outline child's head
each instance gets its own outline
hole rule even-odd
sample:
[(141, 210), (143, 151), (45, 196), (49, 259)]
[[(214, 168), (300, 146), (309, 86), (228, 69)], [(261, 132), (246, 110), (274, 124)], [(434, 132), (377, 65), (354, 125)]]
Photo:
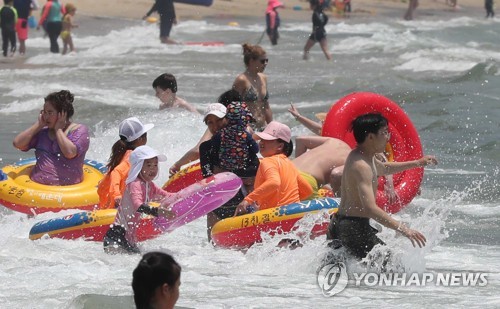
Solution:
[(238, 91), (234, 90), (235, 89), (231, 89), (221, 94), (218, 99), (217, 102), (222, 104), (227, 107), (229, 103), (236, 102), (241, 102), (242, 100), (241, 96)]
[(67, 14), (72, 14), (73, 16), (76, 11), (76, 9), (75, 5), (71, 4), (72, 3), (68, 3), (65, 5), (65, 9)]
[(147, 140), (147, 132), (154, 127), (154, 124), (143, 124), (138, 118), (134, 117), (130, 117), (122, 121), (119, 126), (119, 135), (121, 140), (127, 143), (132, 143), (136, 146), (141, 146), (146, 144)]
[(159, 76), (153, 81), (152, 85), (153, 89), (160, 88), (163, 90), (165, 90), (169, 89), (174, 93), (178, 92), (177, 91), (177, 84), (175, 76), (169, 73), (164, 73)]
[(150, 308), (152, 304), (165, 304), (167, 308), (172, 308), (175, 304), (179, 296), (179, 290), (181, 271), (181, 266), (168, 254), (160, 252), (150, 252), (145, 254), (133, 272), (132, 286), (134, 294), (134, 300), (137, 308)]
[(138, 177), (147, 182), (154, 180), (157, 176), (159, 171), (158, 162), (163, 162), (167, 160), (167, 156), (160, 154), (149, 146), (144, 145), (136, 148), (130, 155), (129, 159), (131, 166), (128, 177), (126, 181), (126, 185), (133, 181)]

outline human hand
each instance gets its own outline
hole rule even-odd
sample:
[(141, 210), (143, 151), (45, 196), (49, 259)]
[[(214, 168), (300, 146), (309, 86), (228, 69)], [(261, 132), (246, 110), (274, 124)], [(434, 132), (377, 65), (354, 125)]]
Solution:
[(41, 129), (46, 125), (45, 122), (42, 112), (40, 112), (39, 116), (38, 114), (37, 122), (35, 124), (37, 125), (38, 129)]
[(144, 15), (142, 18), (142, 20), (146, 20), (148, 17), (148, 15)]
[(418, 160), (419, 167), (420, 166), (435, 165), (437, 165), (438, 162), (435, 156), (426, 155), (424, 156)]
[(169, 204), (168, 206), (163, 204), (159, 207), (158, 212), (158, 216), (166, 219), (169, 220), (176, 218), (176, 213), (170, 209)]
[(300, 114), (299, 112), (291, 102), (290, 104), (290, 108), (288, 110), (296, 120), (299, 116), (300, 118)]
[(425, 246), (426, 242), (426, 239), (424, 235), (418, 231), (414, 230), (411, 229), (403, 225), (398, 228), (398, 232), (399, 231), (408, 238), (409, 238), (412, 243), (413, 247), (416, 247), (416, 244), (421, 248)]
[(237, 207), (235, 211), (234, 216), (238, 216), (243, 215), (247, 213), (247, 207), (251, 204), (244, 200), (237, 206)]
[(62, 111), (62, 112), (57, 113), (57, 120), (54, 127), (55, 131), (60, 130), (58, 129), (64, 130), (67, 124), (67, 113), (66, 111)]
[(169, 176), (171, 176), (178, 172), (180, 169), (175, 162), (170, 168), (169, 171)]

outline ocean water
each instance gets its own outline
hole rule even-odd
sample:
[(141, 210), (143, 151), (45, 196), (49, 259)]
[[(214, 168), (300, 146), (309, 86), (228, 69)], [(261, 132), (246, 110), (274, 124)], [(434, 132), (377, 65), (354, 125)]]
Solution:
[[(313, 47), (310, 61), (301, 61), (302, 49), (310, 30), (310, 22), (282, 22), (280, 45), (272, 47), (266, 37), (261, 41), (270, 58), (267, 70), (271, 106), (276, 119), (290, 125), (294, 135), (310, 134), (286, 112), (290, 103), (294, 103), (306, 117), (325, 111), (339, 98), (356, 91), (370, 91), (383, 94), (399, 104), (409, 115), (419, 132), (425, 153), (438, 156), (439, 166), (426, 168), (421, 194), (397, 216), (423, 232), (429, 240), (425, 249), (414, 249), (408, 240), (385, 230), (381, 235), (400, 256), (403, 266), (411, 272), (452, 273), (488, 273), (488, 284), (482, 287), (460, 286), (452, 287), (429, 285), (422, 287), (349, 286), (341, 294), (326, 298), (316, 283), (316, 272), (326, 251), (323, 237), (305, 241), (304, 246), (293, 251), (275, 248), (280, 239), (265, 237), (265, 242), (244, 252), (214, 248), (206, 242), (205, 219), (200, 219), (167, 235), (142, 243), (142, 250), (168, 250), (183, 267), (179, 306), (194, 308), (329, 308), (333, 306), (386, 307), (401, 306), (409, 308), (434, 306), (499, 307), (500, 239), (499, 223), (500, 213), (500, 120), (500, 22), (464, 17), (449, 20), (432, 19), (409, 22), (389, 18), (383, 21), (373, 18), (331, 21), (327, 27), (329, 45), (334, 61), (326, 62), (318, 46)], [(173, 38), (185, 41), (225, 41), (223, 47), (167, 46), (159, 44), (157, 27), (149, 24), (122, 20), (87, 19), (73, 34), (78, 54), (63, 56), (48, 54), (48, 40), (35, 32), (28, 42), (29, 53), (21, 70), (0, 66), (0, 164), (5, 165), (33, 155), (15, 150), (10, 143), (15, 135), (33, 123), (43, 105), (43, 97), (50, 92), (67, 89), (76, 94), (74, 120), (89, 125), (92, 137), (88, 158), (106, 162), (112, 144), (117, 138), (117, 125), (124, 118), (134, 116), (156, 125), (149, 135), (148, 144), (167, 155), (168, 162), (162, 165), (157, 184), (163, 184), (168, 178), (168, 167), (197, 142), (205, 128), (201, 116), (181, 111), (160, 111), (151, 84), (155, 76), (169, 71), (177, 77), (180, 96), (192, 103), (201, 111), (232, 85), (233, 80), (244, 68), (241, 53), (241, 42), (258, 43), (263, 30), (261, 20), (243, 20), (237, 28), (224, 20), (185, 21), (173, 29)], [(72, 212), (46, 213), (32, 218), (0, 207), (0, 308), (66, 308), (131, 307), (131, 275), (139, 256), (105, 255), (101, 243), (54, 239), (28, 240), (28, 233), (33, 223)]]

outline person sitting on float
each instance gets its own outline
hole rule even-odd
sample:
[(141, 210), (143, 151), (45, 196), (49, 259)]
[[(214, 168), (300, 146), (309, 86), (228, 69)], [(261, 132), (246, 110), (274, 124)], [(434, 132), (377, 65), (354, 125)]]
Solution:
[(268, 124), (263, 132), (254, 133), (254, 139), (260, 140), (259, 144), (260, 152), (263, 157), (261, 161), (255, 178), (254, 191), (247, 195), (244, 199), (237, 207), (235, 211), (235, 216), (245, 214), (254, 210), (262, 210), (266, 209), (298, 202), (307, 198), (314, 192), (311, 186), (302, 176), (289, 158), (293, 151), (293, 143), (291, 139), (291, 131), (289, 127), (276, 121), (273, 121)]
[(85, 155), (89, 147), (89, 134), (87, 126), (72, 122), (71, 119), (74, 113), (73, 101), (75, 96), (67, 90), (60, 91), (51, 93), (45, 97), (45, 102), (36, 122), (30, 127), (16, 136), (13, 141), (14, 147), (25, 152), (31, 149), (35, 149), (36, 163), (30, 175), (31, 180), (41, 184), (61, 186), (77, 184), (83, 182), (83, 167)]

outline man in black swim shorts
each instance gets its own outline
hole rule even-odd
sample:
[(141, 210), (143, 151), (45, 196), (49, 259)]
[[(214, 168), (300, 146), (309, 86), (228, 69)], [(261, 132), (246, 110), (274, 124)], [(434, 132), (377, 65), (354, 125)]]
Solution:
[(366, 114), (358, 117), (352, 122), (352, 128), (357, 145), (350, 153), (347, 158), (344, 167), (341, 184), (341, 202), (337, 213), (330, 222), (328, 238), (340, 240), (341, 245), (345, 247), (347, 251), (359, 259), (366, 257), (376, 244), (385, 245), (376, 235), (376, 230), (369, 225), (369, 218), (373, 219), (385, 226), (398, 231), (411, 240), (413, 246), (425, 247), (426, 237), (418, 231), (411, 229), (394, 219), (387, 213), (376, 205), (375, 199), (378, 185), (378, 176), (382, 176), (401, 172), (408, 169), (426, 166), (430, 164), (438, 164), (434, 156), (424, 156), (417, 160), (402, 162), (383, 162), (378, 160), (375, 155), (384, 151), (386, 144), (390, 138), (388, 122), (381, 114)]

